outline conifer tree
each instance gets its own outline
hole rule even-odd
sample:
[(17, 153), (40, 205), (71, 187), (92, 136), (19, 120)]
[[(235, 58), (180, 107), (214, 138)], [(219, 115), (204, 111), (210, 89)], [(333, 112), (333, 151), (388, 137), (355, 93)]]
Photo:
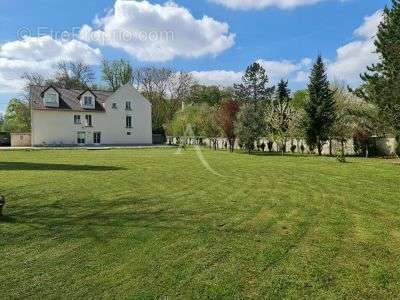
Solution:
[(238, 101), (258, 103), (267, 102), (271, 100), (271, 97), (274, 91), (274, 87), (268, 87), (269, 80), (265, 69), (258, 63), (256, 62), (249, 66), (248, 66), (244, 75), (242, 78), (242, 83), (234, 85), (235, 97)]
[(383, 20), (379, 27), (375, 42), (376, 50), (379, 57), (379, 62), (368, 67), (367, 72), (361, 75), (363, 82), (362, 86), (356, 90), (356, 94), (368, 101), (375, 104), (388, 119), (395, 131), (397, 140), (400, 144), (400, 0), (392, 0), (392, 8), (385, 7), (383, 14)]
[(323, 146), (329, 138), (335, 119), (335, 108), (334, 93), (330, 88), (329, 82), (327, 78), (326, 70), (321, 56), (319, 56), (313, 67), (310, 78), (310, 82), (308, 86), (309, 94), (309, 100), (305, 106), (306, 117), (305, 128), (305, 132), (307, 144), (312, 147), (316, 147), (318, 150), (318, 154), (321, 155)]

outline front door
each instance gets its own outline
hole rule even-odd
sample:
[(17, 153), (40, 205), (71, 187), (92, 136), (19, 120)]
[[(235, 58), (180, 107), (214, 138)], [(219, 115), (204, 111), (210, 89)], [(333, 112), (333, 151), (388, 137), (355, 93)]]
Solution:
[(93, 143), (96, 145), (100, 145), (101, 143), (101, 132), (94, 132), (93, 135)]

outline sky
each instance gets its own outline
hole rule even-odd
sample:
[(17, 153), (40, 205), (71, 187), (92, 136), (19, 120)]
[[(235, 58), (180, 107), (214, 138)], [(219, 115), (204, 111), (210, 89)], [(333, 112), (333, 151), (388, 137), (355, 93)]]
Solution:
[(384, 6), (390, 4), (390, 0), (179, 0), (169, 1), (99, 0), (93, 1), (71, 0), (67, 1), (55, 0), (0, 0), (0, 113), (5, 111), (8, 101), (13, 97), (21, 97), (24, 83), (20, 76), (26, 72), (37, 72), (47, 77), (54, 73), (56, 63), (61, 59), (66, 60), (82, 61), (92, 66), (99, 78), (101, 59), (127, 59), (136, 67), (147, 66), (168, 67), (178, 71), (190, 72), (199, 83), (227, 86), (239, 81), (247, 66), (256, 61), (264, 65), (273, 85), (281, 78), (288, 80), (293, 91), (306, 87), (310, 68), (316, 57), (321, 54), (326, 62), (328, 75), (331, 81), (340, 81), (353, 86), (359, 85), (359, 74), (365, 71), (367, 65), (376, 62), (377, 58), (373, 42)]

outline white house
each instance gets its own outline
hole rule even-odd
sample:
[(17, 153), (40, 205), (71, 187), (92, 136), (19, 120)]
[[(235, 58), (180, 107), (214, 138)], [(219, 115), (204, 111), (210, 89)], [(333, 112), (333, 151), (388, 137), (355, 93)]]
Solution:
[(38, 86), (30, 86), (32, 130), (32, 146), (62, 146), (123, 145), (143, 145), (152, 144), (152, 111), (151, 103), (140, 94), (131, 84), (122, 87), (115, 92), (110, 92), (91, 90), (71, 90), (58, 88), (51, 86), (44, 87)]

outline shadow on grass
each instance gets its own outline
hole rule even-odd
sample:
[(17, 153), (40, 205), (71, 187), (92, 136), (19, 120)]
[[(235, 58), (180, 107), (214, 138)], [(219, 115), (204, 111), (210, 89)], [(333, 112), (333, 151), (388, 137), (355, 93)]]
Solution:
[(0, 171), (7, 170), (22, 170), (45, 171), (108, 171), (121, 170), (125, 170), (125, 168), (112, 166), (106, 166), (84, 165), (60, 164), (39, 163), (17, 162), (0, 162)]
[[(45, 237), (44, 238), (57, 236), (70, 239), (81, 238), (89, 238), (100, 241), (106, 241), (112, 238), (126, 238), (136, 232), (145, 230), (146, 234), (160, 234), (166, 232), (188, 234), (229, 234), (238, 235), (271, 234), (271, 228), (246, 228), (231, 224), (227, 216), (209, 213), (202, 215), (196, 210), (179, 210), (169, 207), (159, 207), (160, 199), (132, 197), (116, 199), (112, 201), (90, 201), (74, 202), (66, 201), (43, 205), (17, 206), (13, 208), (9, 206), (1, 223), (18, 227), (19, 236), (24, 236), (27, 244), (31, 238)], [(11, 238), (8, 242), (15, 243), (22, 242)]]

